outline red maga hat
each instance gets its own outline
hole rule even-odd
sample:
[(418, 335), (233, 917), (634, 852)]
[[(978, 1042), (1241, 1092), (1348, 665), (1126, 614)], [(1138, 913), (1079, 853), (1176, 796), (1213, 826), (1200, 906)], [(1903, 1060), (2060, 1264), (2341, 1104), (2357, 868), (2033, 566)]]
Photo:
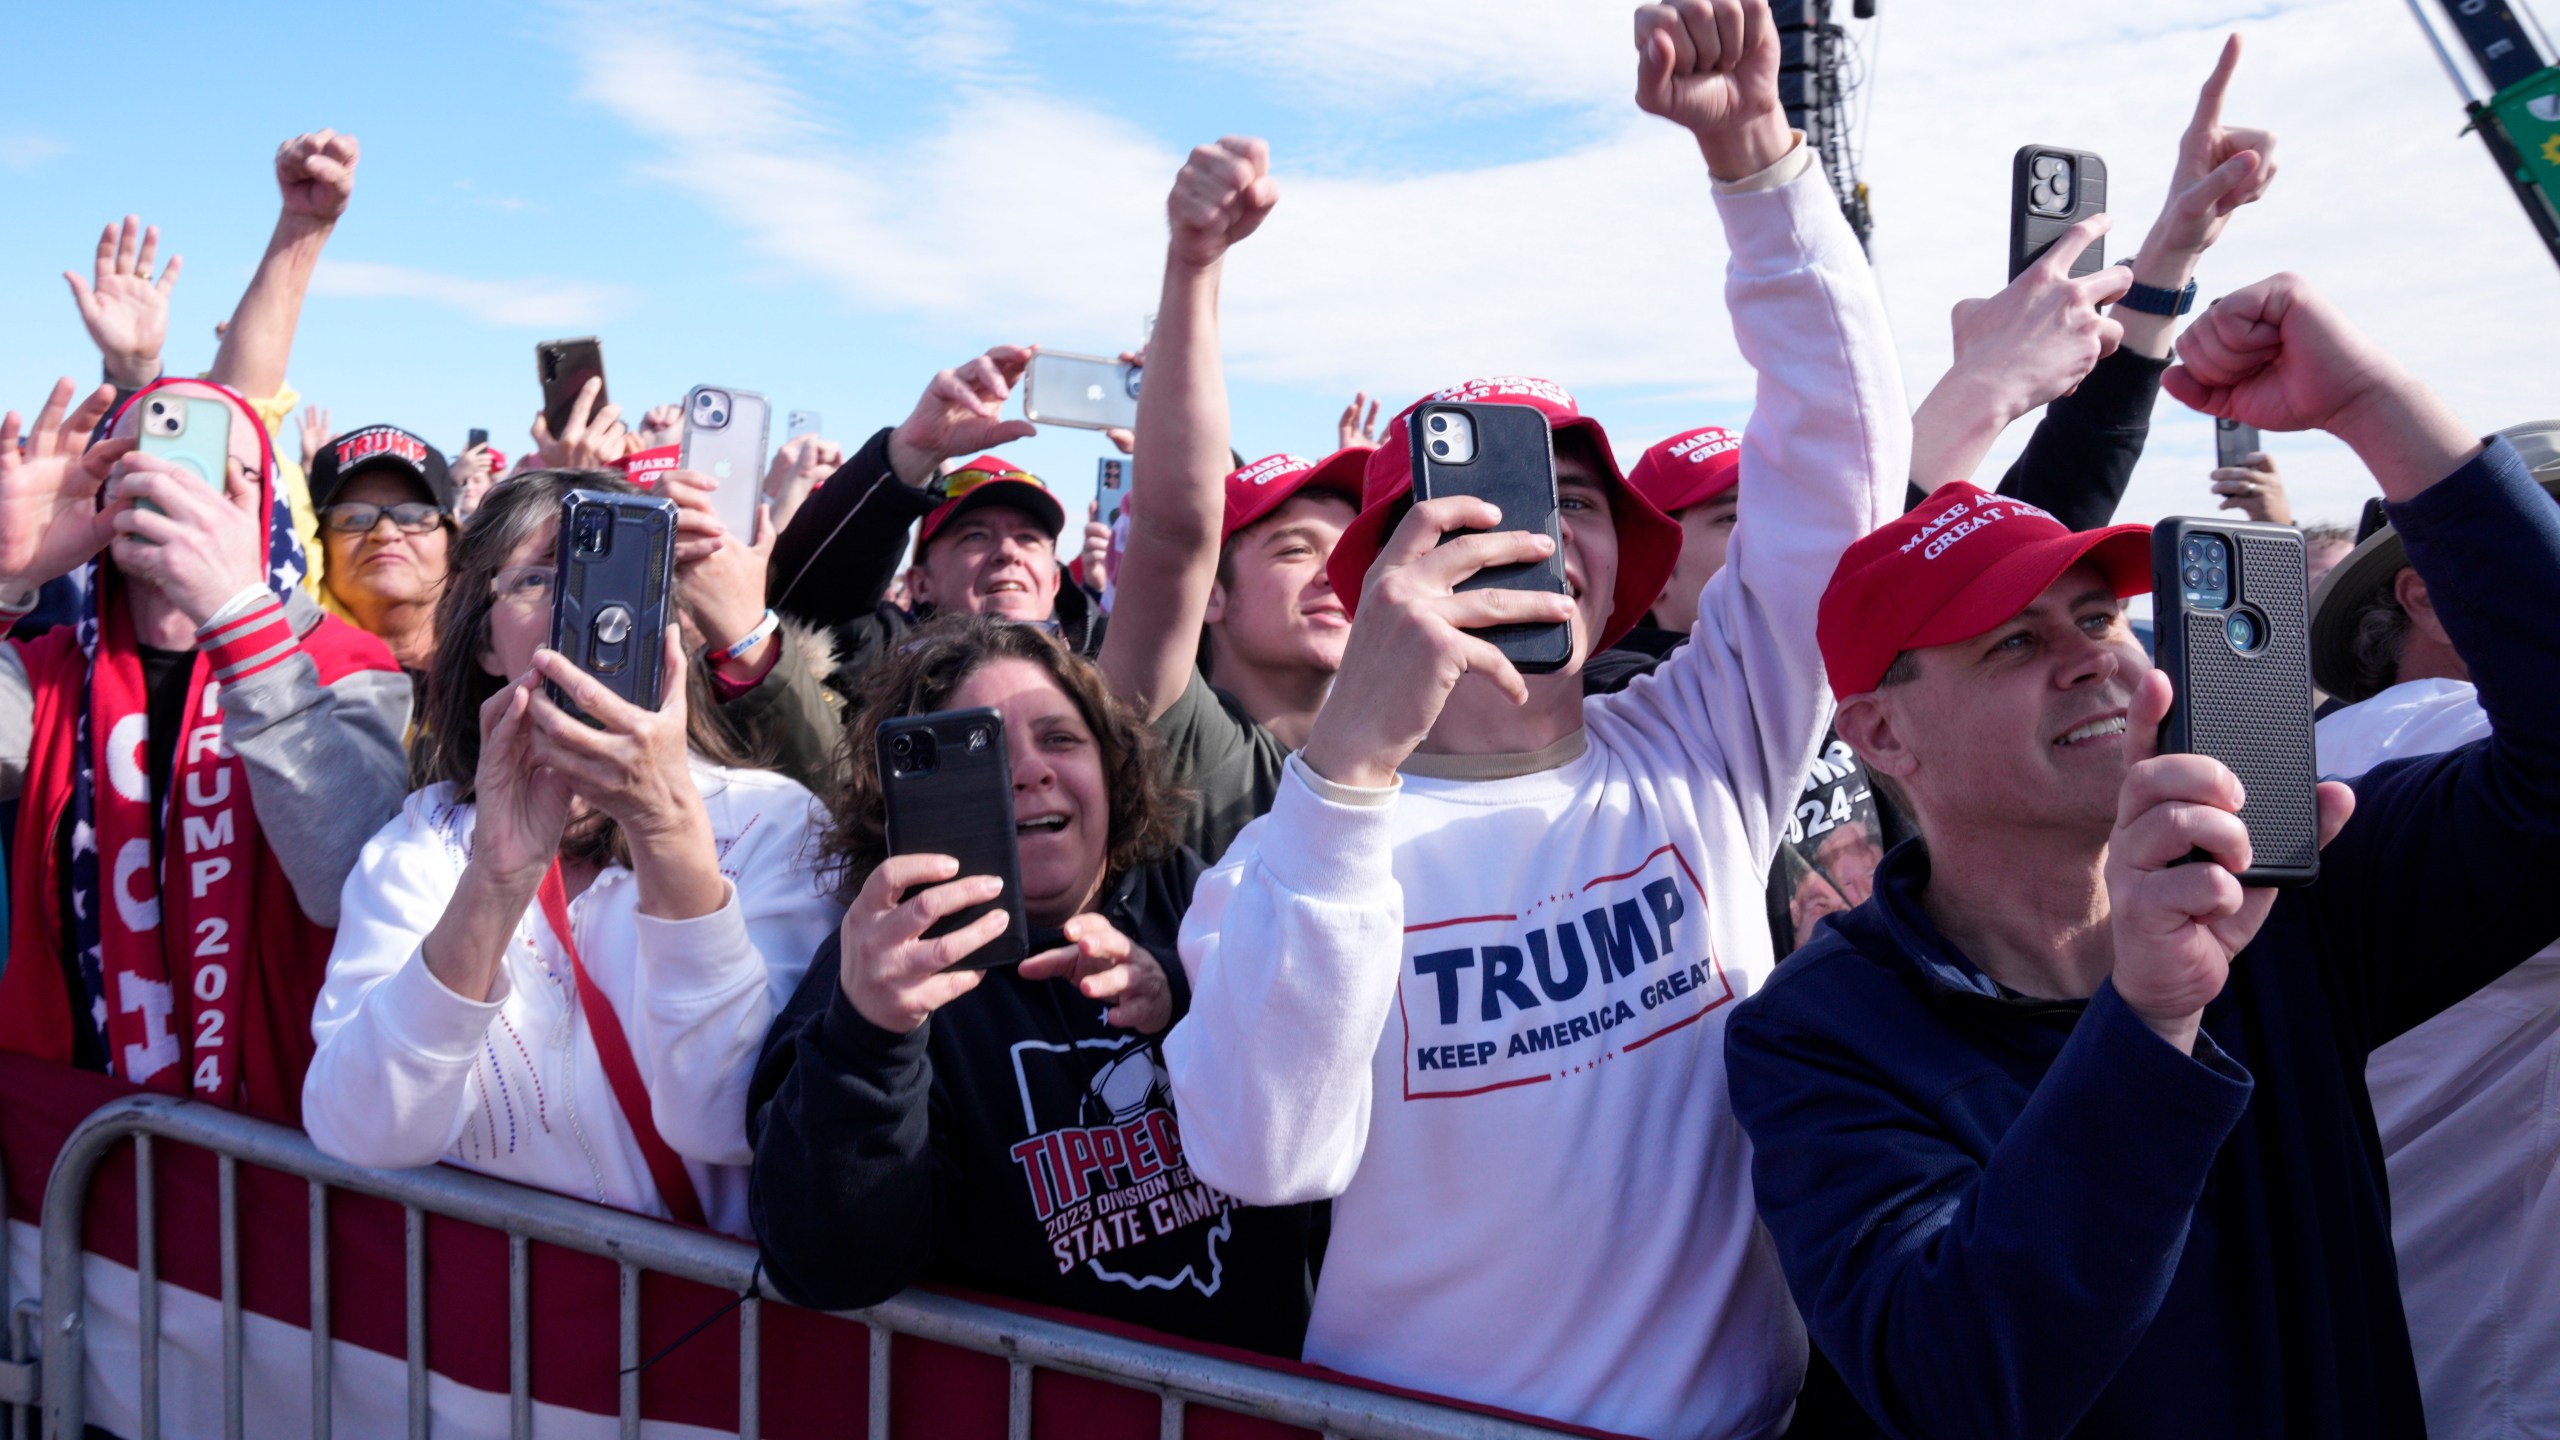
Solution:
[(2120, 598), (2151, 591), (2149, 526), (2133, 524), (2074, 533), (2039, 507), (1957, 483), (1939, 487), (1919, 508), (1857, 541), (1846, 549), (1819, 603), (1817, 638), (1835, 698), (1873, 691), (1900, 652), (1970, 640), (2016, 617), (2069, 568), (2085, 558), (2097, 563)]
[(1706, 426), (1671, 437), (1650, 447), (1628, 471), (1625, 481), (1667, 515), (1672, 516), (1733, 489), (1739, 480), (1741, 434), (1718, 426)]
[(1329, 564), (1329, 581), (1349, 612), (1355, 613), (1363, 581), (1395, 524), (1401, 520), (1411, 498), (1408, 420), (1415, 408), (1430, 403), (1510, 404), (1539, 410), (1555, 435), (1582, 433), (1610, 491), (1618, 551), (1613, 608), (1591, 648), (1595, 652), (1613, 644), (1640, 622), (1667, 582), (1679, 555), (1682, 535), (1678, 525), (1628, 483), (1619, 470), (1605, 433), (1597, 421), (1581, 413), (1572, 396), (1553, 382), (1526, 376), (1499, 376), (1475, 380), (1437, 392), (1404, 408), (1389, 425), (1384, 443), (1367, 457), (1361, 511), (1337, 542)]
[(944, 477), (946, 500), (926, 515), (920, 527), (916, 547), (919, 555), (945, 525), (961, 514), (990, 505), (1002, 505), (1021, 510), (1045, 524), (1054, 540), (1065, 528), (1065, 509), (1039, 478), (998, 456), (985, 454)]
[(1292, 496), (1307, 489), (1327, 490), (1343, 496), (1357, 509), (1361, 503), (1363, 467), (1372, 447), (1354, 444), (1316, 463), (1284, 452), (1253, 461), (1229, 473), (1224, 482), (1224, 510), (1221, 544), (1277, 509)]

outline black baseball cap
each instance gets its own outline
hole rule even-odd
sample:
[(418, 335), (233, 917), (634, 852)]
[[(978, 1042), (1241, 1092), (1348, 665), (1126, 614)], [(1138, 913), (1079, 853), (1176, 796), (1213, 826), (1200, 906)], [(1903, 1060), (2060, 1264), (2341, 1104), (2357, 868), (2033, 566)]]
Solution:
[(326, 509), (347, 480), (359, 474), (382, 470), (398, 474), (421, 485), (439, 509), (450, 512), (456, 499), (445, 455), (417, 435), (392, 425), (374, 425), (339, 434), (315, 457), (307, 480), (315, 509)]

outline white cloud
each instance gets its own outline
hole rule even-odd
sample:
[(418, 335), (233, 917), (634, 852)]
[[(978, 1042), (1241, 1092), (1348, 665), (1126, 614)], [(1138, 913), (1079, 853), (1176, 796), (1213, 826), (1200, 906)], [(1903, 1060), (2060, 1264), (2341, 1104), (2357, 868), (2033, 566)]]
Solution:
[(69, 145), (58, 138), (26, 132), (0, 133), (0, 169), (21, 172), (33, 170), (68, 151)]
[(404, 266), (372, 262), (323, 259), (313, 278), (313, 293), (338, 298), (418, 300), (463, 313), (488, 325), (573, 330), (591, 327), (620, 310), (628, 298), (618, 287), (581, 282), (542, 280), (488, 280), (448, 275)]
[[(1231, 261), (1224, 342), (1237, 377), (1329, 393), (1359, 385), (1401, 396), (1472, 373), (1529, 370), (1583, 388), (1731, 414), (1751, 389), (1719, 303), (1723, 245), (1695, 150), (1678, 131), (1634, 112), (1626, 4), (1488, 0), (1466, 6), (1313, 0), (1282, 8), (1223, 0), (1121, 0), (1120, 11), (1161, 27), (1183, 60), (1233, 77), (1239, 105), (1320, 108), (1328, 124), (1579, 111), (1566, 152), (1424, 172), (1293, 171), (1288, 128), (1275, 134), (1282, 209)], [(861, 307), (931, 321), (965, 345), (1007, 338), (1109, 350), (1155, 305), (1164, 191), (1186, 144), (1233, 128), (1226, 114), (1183, 115), (1163, 134), (1063, 98), (1095, 89), (1094, 75), (1006, 76), (1037, 57), (1005, 54), (1006, 24), (938, 26), (931, 7), (786, 0), (712, 23), (680, 11), (634, 16), (580, 49), (586, 92), (659, 148), (652, 171), (742, 230), (750, 244)], [(2560, 321), (2549, 265), (2405, 15), (2367, 0), (2299, 0), (2254, 14), (2229, 118), (2278, 131), (2283, 174), (2269, 200), (2238, 216), (2201, 278), (2208, 295), (2287, 267), (2306, 273), (2483, 429), (2560, 408), (2541, 352)], [(2220, 0), (2160, 0), (2147, 7), (2019, 6), (2012, 0), (1936, 0), (1848, 26), (1874, 60), (1864, 169), (1879, 215), (1876, 255), (1915, 398), (1947, 364), (1946, 307), (2001, 282), (2009, 153), (2024, 141), (2066, 143), (2107, 155), (2120, 227), (2109, 253), (2130, 252), (2161, 201), (2173, 146), (2230, 11)], [(794, 51), (815, 45), (835, 59), (906, 64), (938, 45), (968, 69), (919, 139), (845, 132), (795, 82)], [(2204, 509), (2209, 425), (2164, 398), (2125, 518)], [(2370, 485), (2341, 448), (2318, 437), (2272, 439), (2305, 516), (2351, 515)], [(1145, 88), (1143, 68), (1112, 77), (1114, 94)]]

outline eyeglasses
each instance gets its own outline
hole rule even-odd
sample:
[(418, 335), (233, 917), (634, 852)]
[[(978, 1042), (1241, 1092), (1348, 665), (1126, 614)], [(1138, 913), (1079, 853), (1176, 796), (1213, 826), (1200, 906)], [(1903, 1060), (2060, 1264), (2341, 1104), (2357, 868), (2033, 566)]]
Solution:
[(400, 531), (410, 534), (423, 533), (436, 527), (442, 519), (442, 511), (430, 502), (401, 502), (388, 507), (366, 502), (342, 502), (327, 506), (324, 515), (325, 528), (335, 533), (360, 534), (371, 531), (386, 514)]
[(515, 603), (531, 608), (551, 605), (555, 584), (555, 567), (551, 565), (528, 564), (508, 567), (499, 571), (492, 579), (492, 596), (501, 603)]

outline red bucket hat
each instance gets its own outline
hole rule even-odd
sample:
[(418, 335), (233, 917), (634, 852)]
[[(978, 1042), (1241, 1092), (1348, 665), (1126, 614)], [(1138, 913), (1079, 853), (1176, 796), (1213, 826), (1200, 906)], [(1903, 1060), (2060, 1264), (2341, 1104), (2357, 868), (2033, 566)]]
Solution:
[(1960, 642), (1983, 634), (2013, 618), (2066, 571), (2084, 558), (2095, 560), (2120, 598), (2151, 592), (2149, 526), (2130, 524), (2074, 533), (2039, 507), (1957, 483), (1938, 488), (1921, 507), (1850, 545), (1843, 555), (1818, 605), (1817, 638), (1835, 699), (1872, 691), (1902, 651)]
[(1739, 481), (1741, 435), (1724, 427), (1706, 426), (1671, 437), (1649, 448), (1627, 472), (1626, 482), (1667, 515), (1673, 515), (1732, 490)]
[(1373, 447), (1354, 444), (1316, 463), (1285, 453), (1265, 457), (1234, 470), (1224, 479), (1225, 501), (1221, 545), (1243, 529), (1265, 517), (1302, 490), (1313, 489), (1330, 491), (1346, 497), (1356, 510), (1361, 505), (1363, 468)]
[(1634, 628), (1657, 598), (1677, 562), (1682, 536), (1678, 525), (1628, 483), (1619, 470), (1605, 433), (1597, 421), (1581, 413), (1569, 392), (1547, 380), (1522, 376), (1499, 376), (1470, 381), (1429, 395), (1400, 411), (1388, 428), (1384, 443), (1367, 457), (1361, 511), (1336, 544), (1328, 568), (1330, 583), (1348, 611), (1354, 614), (1364, 580), (1394, 525), (1400, 521), (1411, 499), (1409, 417), (1421, 404), (1454, 402), (1522, 405), (1541, 411), (1554, 434), (1583, 432), (1611, 492), (1613, 521), (1618, 543), (1618, 567), (1612, 610), (1591, 649), (1606, 649)]
[(984, 455), (944, 477), (946, 500), (926, 515), (919, 529), (916, 547), (919, 556), (942, 527), (961, 514), (990, 505), (1004, 505), (1024, 511), (1044, 523), (1054, 540), (1065, 528), (1065, 509), (1039, 478), (996, 455)]

